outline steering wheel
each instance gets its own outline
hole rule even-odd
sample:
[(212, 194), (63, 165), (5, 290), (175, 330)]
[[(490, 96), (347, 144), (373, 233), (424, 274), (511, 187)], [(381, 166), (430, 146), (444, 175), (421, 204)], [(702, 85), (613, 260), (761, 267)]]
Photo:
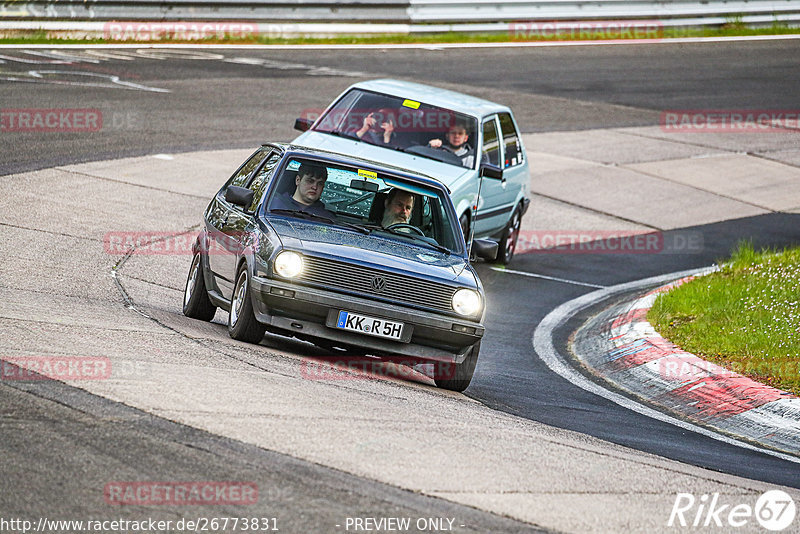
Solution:
[(410, 224), (404, 223), (397, 223), (387, 226), (386, 229), (388, 230), (407, 229), (423, 237), (426, 237), (423, 231), (415, 226)]

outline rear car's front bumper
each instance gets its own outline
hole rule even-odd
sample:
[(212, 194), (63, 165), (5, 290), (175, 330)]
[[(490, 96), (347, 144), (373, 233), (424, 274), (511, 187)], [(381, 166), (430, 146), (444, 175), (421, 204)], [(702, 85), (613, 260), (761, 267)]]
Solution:
[[(470, 347), (480, 340), (484, 333), (484, 326), (479, 322), (376, 301), (317, 288), (312, 288), (269, 278), (253, 277), (251, 284), (254, 311), (259, 322), (292, 335), (303, 337), (320, 338), (372, 351), (376, 354), (399, 354), (426, 360), (461, 363)], [(402, 322), (404, 326), (400, 341), (396, 341), (335, 328), (340, 310), (382, 319)]]

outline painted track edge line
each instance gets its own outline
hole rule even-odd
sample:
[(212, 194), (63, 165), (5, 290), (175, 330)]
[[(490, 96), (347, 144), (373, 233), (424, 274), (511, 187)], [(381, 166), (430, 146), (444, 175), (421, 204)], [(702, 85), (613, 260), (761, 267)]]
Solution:
[(358, 44), (246, 44), (221, 44), (166, 43), (162, 44), (155, 43), (83, 44), (0, 44), (0, 49), (34, 49), (38, 48), (53, 49), (112, 49), (135, 48), (249, 50), (278, 50), (373, 49), (425, 49), (430, 50), (476, 48), (526, 48), (582, 46), (635, 45), (650, 44), (654, 45), (675, 44), (692, 44), (756, 41), (791, 40), (800, 39), (800, 34), (785, 34), (783, 35), (696, 37), (657, 39), (629, 39), (586, 41), (545, 41), (481, 43), (442, 43)]
[(725, 443), (765, 454), (800, 465), (800, 458), (754, 445), (679, 419), (640, 403), (628, 397), (605, 388), (599, 384), (590, 380), (572, 367), (555, 348), (552, 335), (556, 329), (563, 325), (578, 312), (598, 302), (618, 293), (664, 283), (673, 280), (706, 272), (710, 268), (702, 268), (662, 275), (625, 283), (592, 292), (562, 304), (546, 315), (535, 329), (532, 339), (533, 348), (545, 364), (554, 372), (582, 389), (611, 401), (620, 406), (646, 416)]

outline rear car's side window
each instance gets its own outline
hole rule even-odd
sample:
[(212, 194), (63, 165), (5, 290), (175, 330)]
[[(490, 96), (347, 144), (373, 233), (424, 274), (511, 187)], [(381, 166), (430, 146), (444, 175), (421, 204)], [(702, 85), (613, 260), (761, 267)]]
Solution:
[(271, 147), (262, 147), (251, 156), (236, 172), (229, 180), (223, 189), (223, 193), (230, 185), (245, 187), (251, 174), (262, 161), (267, 154), (271, 151)]
[(503, 168), (505, 168), (523, 163), (524, 157), (524, 152), (521, 147), (519, 136), (510, 113), (500, 113), (499, 117), (505, 152)]
[(483, 157), (482, 161), (488, 161), (488, 163), (499, 166), (500, 162), (499, 160), (500, 156), (499, 143), (496, 125), (494, 118), (493, 117), (483, 123), (483, 146), (482, 151)]
[(280, 161), (282, 154), (277, 152), (273, 152), (259, 169), (253, 176), (248, 186), (248, 188), (254, 191), (254, 197), (252, 205), (248, 209), (253, 212), (260, 203), (264, 193), (272, 178), (276, 167)]

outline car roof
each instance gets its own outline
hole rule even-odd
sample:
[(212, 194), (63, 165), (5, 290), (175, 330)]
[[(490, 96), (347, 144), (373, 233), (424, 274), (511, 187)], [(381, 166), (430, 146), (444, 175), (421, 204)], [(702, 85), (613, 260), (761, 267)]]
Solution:
[(323, 159), (332, 163), (363, 167), (367, 169), (382, 172), (387, 172), (395, 176), (417, 182), (443, 191), (449, 195), (450, 191), (446, 185), (432, 177), (420, 173), (410, 172), (406, 169), (357, 157), (344, 155), (319, 149), (285, 143), (267, 143), (263, 146), (272, 146), (281, 149), (285, 155), (302, 157), (307, 156)]
[(458, 92), (418, 83), (402, 81), (393, 79), (379, 79), (352, 84), (351, 88), (358, 88), (391, 95), (421, 102), (431, 105), (448, 109), (470, 115), (482, 117), (496, 112), (511, 112), (507, 106)]

